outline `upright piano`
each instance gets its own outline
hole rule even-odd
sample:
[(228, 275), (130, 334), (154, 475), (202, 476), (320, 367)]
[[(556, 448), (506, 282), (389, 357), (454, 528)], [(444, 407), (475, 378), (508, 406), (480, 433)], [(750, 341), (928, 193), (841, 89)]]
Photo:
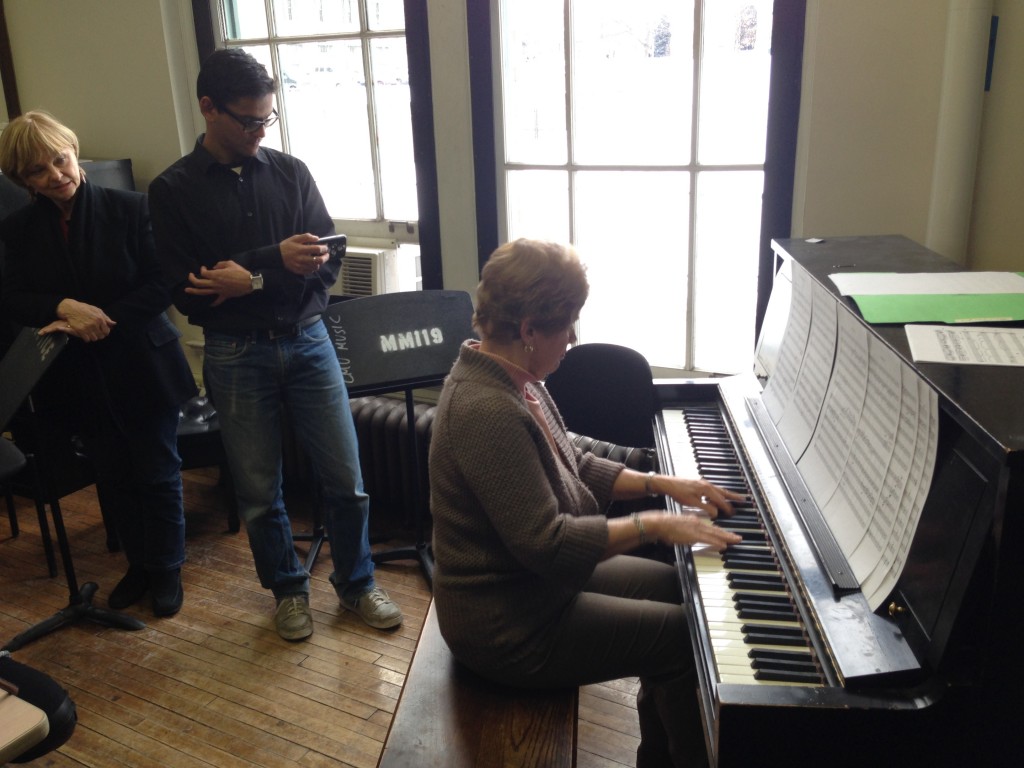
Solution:
[[(850, 298), (841, 295), (828, 275), (839, 272), (956, 272), (960, 267), (902, 236), (773, 241), (778, 270), (753, 373), (722, 378), (660, 381), (654, 439), (663, 471), (703, 477), (751, 496), (732, 519), (718, 518), (745, 539), (723, 555), (680, 547), (676, 555), (688, 610), (709, 756), (713, 766), (991, 766), (1024, 764), (1024, 725), (1015, 714), (1024, 690), (1024, 599), (1024, 368), (913, 362), (903, 325), (869, 325)], [(863, 407), (841, 402), (847, 379)], [(884, 469), (860, 473), (860, 462), (876, 462)]]

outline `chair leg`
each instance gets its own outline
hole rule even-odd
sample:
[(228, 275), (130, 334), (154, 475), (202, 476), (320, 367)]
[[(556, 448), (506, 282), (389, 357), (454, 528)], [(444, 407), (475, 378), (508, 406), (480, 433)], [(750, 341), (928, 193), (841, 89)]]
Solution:
[(45, 506), (39, 496), (39, 492), (37, 490), (35, 501), (41, 537), (48, 568), (48, 572), (51, 577), (57, 577), (57, 572), (56, 557), (47, 517)]

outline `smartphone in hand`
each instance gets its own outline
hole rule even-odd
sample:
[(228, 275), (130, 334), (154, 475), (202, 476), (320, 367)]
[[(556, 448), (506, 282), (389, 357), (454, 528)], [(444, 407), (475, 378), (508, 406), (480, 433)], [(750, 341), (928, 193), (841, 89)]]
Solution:
[(347, 237), (344, 233), (335, 235), (322, 237), (318, 239), (317, 244), (324, 245), (328, 248), (328, 262), (334, 264), (340, 264), (345, 255), (347, 247)]

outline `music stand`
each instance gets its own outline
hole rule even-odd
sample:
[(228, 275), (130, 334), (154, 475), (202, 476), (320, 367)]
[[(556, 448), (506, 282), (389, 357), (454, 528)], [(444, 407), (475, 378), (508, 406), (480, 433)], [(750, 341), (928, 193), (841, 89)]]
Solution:
[(427, 290), (394, 293), (350, 299), (328, 306), (324, 317), (350, 396), (356, 397), (401, 392), (405, 395), (409, 455), (413, 460), (414, 494), (413, 507), (416, 535), (415, 545), (376, 552), (372, 556), (375, 563), (406, 559), (418, 560), (430, 587), (433, 579), (433, 557), (425, 537), (426, 500), (419, 491), (423, 469), (420, 465), (413, 393), (415, 389), (442, 384), (458, 355), (462, 341), (473, 336), (471, 299), (466, 291)]
[(45, 493), (55, 496), (48, 501), (69, 591), (69, 605), (52, 616), (22, 632), (4, 645), (1, 650), (14, 651), (40, 637), (81, 619), (87, 619), (103, 626), (132, 630), (142, 629), (146, 625), (137, 618), (92, 605), (92, 599), (99, 586), (94, 582), (86, 582), (79, 590), (62, 515), (52, 482), (43, 485), (39, 468), (47, 465), (38, 458), (43, 449), (41, 432), (38, 428), (31, 392), (35, 385), (67, 344), (67, 336), (63, 334), (39, 336), (36, 328), (23, 328), (0, 363), (0, 381), (5, 382), (0, 394), (0, 428), (4, 428), (21, 405), (27, 401), (30, 419), (35, 433), (36, 450), (27, 455), (40, 516), (41, 526), (45, 524), (45, 503), (39, 495)]

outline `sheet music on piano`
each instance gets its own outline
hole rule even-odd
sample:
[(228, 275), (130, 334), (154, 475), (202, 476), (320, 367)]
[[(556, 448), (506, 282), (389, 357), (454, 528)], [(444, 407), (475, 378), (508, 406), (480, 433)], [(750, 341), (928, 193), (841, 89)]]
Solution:
[(873, 611), (880, 606), (899, 578), (931, 481), (937, 452), (938, 396), (890, 349), (869, 333), (847, 308), (841, 307), (821, 285), (814, 282), (804, 270), (794, 272), (790, 311), (775, 368), (764, 390), (763, 403)]

